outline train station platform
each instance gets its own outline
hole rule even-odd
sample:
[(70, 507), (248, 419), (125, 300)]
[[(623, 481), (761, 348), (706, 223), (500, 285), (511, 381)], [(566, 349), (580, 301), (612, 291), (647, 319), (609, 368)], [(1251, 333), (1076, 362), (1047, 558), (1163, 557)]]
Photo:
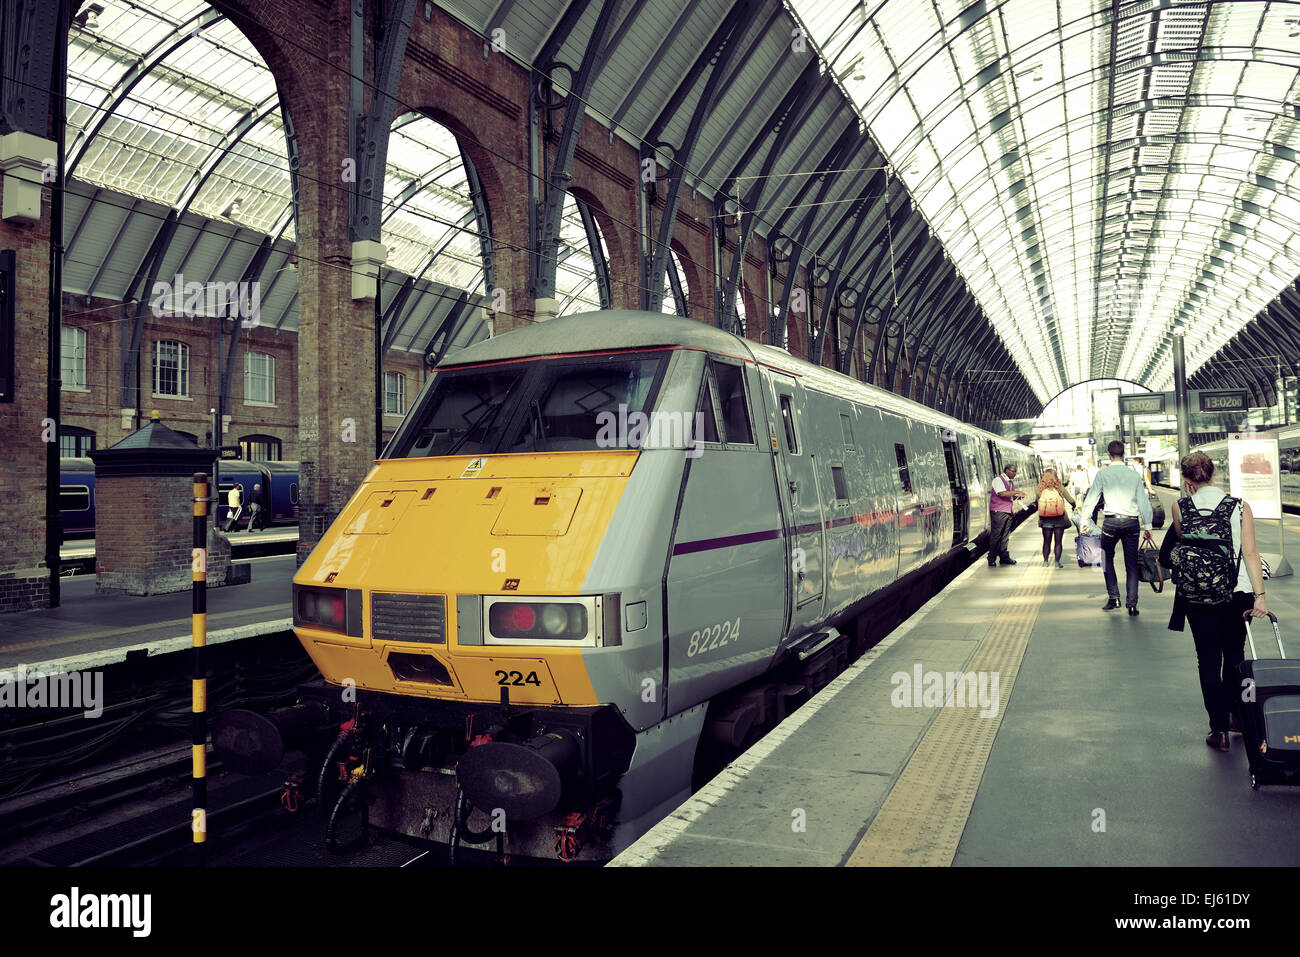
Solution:
[[(187, 590), (158, 596), (97, 595), (94, 575), (66, 577), (61, 583), (60, 607), (6, 615), (0, 628), (0, 671), (12, 671), (22, 664), (28, 671), (63, 672), (105, 667), (125, 660), (129, 653), (142, 651), (151, 656), (191, 647), (191, 592)], [(296, 569), (295, 555), (253, 558), (254, 574), (249, 583), (208, 589), (208, 641), (209, 645), (283, 631), (291, 627), (291, 582)]]
[[(1100, 610), (1107, 597), (1101, 569), (1076, 565), (1072, 530), (1067, 530), (1062, 569), (1041, 567), (1041, 533), (1032, 517), (1011, 538), (1015, 566), (992, 568), (979, 560), (826, 688), (614, 860), (615, 866), (804, 866), (951, 865), (1250, 866), (1300, 864), (1300, 789), (1265, 787), (1252, 792), (1240, 735), (1226, 754), (1209, 748), (1191, 633), (1167, 630), (1174, 589), (1157, 594), (1143, 583), (1138, 616)], [(1300, 579), (1289, 577), (1268, 581), (1269, 604), (1300, 653)], [(948, 672), (969, 676), (941, 707), (926, 690), (948, 685)], [(1262, 655), (1273, 642), (1267, 623), (1254, 629)], [(1288, 534), (1288, 552), (1300, 556), (1300, 535)], [(1276, 542), (1276, 522), (1264, 534)]]

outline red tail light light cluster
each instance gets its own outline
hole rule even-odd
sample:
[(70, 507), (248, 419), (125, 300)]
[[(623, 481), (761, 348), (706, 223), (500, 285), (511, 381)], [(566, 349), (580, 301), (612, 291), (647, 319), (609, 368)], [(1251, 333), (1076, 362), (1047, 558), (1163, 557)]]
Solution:
[(589, 637), (590, 621), (586, 604), (582, 602), (536, 601), (496, 601), (490, 607), (488, 617), (488, 630), (491, 638), (515, 640), (557, 640), (580, 641)]
[[(345, 589), (294, 586), (293, 625), (330, 629), (349, 634), (360, 634), (360, 592), (354, 592), (355, 598)], [(350, 615), (351, 605), (355, 605), (355, 611)], [(348, 628), (350, 623), (357, 625), (355, 629)]]

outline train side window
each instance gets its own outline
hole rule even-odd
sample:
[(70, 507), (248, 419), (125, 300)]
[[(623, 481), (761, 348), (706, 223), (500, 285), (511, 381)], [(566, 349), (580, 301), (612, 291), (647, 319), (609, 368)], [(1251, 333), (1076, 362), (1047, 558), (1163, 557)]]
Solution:
[(750, 423), (746, 399), (743, 368), (724, 362), (717, 362), (713, 364), (718, 390), (718, 397), (724, 425), (726, 442), (731, 445), (754, 445), (754, 439)]
[(60, 510), (65, 512), (78, 511), (87, 511), (90, 507), (90, 492), (88, 486), (76, 485), (60, 485)]
[(844, 440), (846, 449), (855, 449), (851, 420), (850, 416), (846, 413), (840, 413), (840, 417)]
[(719, 436), (715, 413), (715, 406), (710, 378), (706, 374), (697, 407), (697, 416), (696, 423), (701, 425), (702, 441), (710, 443), (719, 443)]
[(912, 493), (912, 484), (910, 478), (910, 472), (904, 445), (896, 443), (895, 447), (898, 471), (902, 489), (905, 493)]
[(299, 490), (297, 482), (293, 483), (290, 483), (289, 490), (289, 497), (291, 505), (295, 505), (299, 504)]
[(832, 465), (831, 470), (836, 499), (840, 504), (847, 504), (849, 499), (847, 485), (844, 468)]
[(799, 450), (794, 422), (794, 418), (790, 396), (782, 394), (780, 398), (780, 406), (787, 444), (787, 450), (792, 454), (798, 454)]

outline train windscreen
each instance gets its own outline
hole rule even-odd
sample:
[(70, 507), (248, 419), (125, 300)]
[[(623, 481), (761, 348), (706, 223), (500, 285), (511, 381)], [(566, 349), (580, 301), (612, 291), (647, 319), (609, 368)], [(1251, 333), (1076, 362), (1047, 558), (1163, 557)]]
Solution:
[(517, 452), (574, 451), (634, 447), (635, 423), (649, 414), (666, 359), (661, 354), (570, 359), (554, 358), (439, 372), (432, 388), (393, 442), (391, 457), (420, 457)]

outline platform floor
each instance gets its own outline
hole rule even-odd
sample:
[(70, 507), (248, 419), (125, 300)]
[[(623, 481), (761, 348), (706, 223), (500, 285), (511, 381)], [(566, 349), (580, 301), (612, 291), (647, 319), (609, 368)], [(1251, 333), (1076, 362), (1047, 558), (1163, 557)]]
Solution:
[[(1041, 567), (1041, 534), (1032, 518), (1013, 535), (1011, 550), (1019, 565), (991, 569), (981, 560), (852, 667), (613, 862), (625, 866), (937, 865), (1300, 865), (1300, 788), (1250, 788), (1241, 736), (1227, 755), (1208, 748), (1191, 632), (1168, 631), (1173, 586), (1158, 596), (1143, 584), (1138, 617), (1099, 610), (1106, 597), (1101, 569), (1077, 567), (1069, 529), (1062, 569)], [(918, 666), (922, 672), (998, 672), (1000, 707), (986, 718), (977, 707), (895, 707)], [(1270, 605), (1299, 653), (1300, 579), (1289, 577), (1268, 582)], [(1300, 535), (1287, 534), (1290, 554), (1300, 556)], [(1271, 644), (1267, 622), (1254, 635)]]
[[(23, 664), (28, 670), (67, 671), (106, 666), (124, 660), (128, 652), (146, 648), (151, 656), (191, 645), (191, 591), (145, 597), (96, 595), (94, 575), (62, 579), (60, 607), (7, 615), (0, 618), (0, 671), (10, 671)], [(208, 639), (211, 644), (285, 630), (291, 626), (291, 582), (297, 566), (294, 555), (247, 559), (252, 565), (251, 583), (208, 589)]]

